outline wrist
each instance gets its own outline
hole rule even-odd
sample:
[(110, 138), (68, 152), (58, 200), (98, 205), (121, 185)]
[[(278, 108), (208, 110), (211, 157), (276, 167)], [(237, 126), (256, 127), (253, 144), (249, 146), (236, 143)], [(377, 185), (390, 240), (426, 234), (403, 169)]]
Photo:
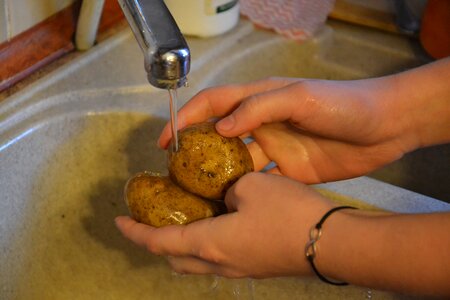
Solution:
[[(295, 228), (294, 233), (295, 238), (291, 239), (296, 242), (291, 246), (298, 250), (291, 252), (293, 255), (292, 259), (294, 260), (292, 265), (295, 265), (295, 270), (293, 274), (297, 276), (315, 276), (315, 274), (308, 259), (305, 254), (306, 247), (310, 240), (310, 231), (320, 220), (325, 214), (336, 206), (335, 204), (315, 191), (311, 190), (311, 197), (301, 197), (302, 201), (298, 201), (298, 207), (292, 211), (305, 212), (303, 215), (301, 218), (297, 217), (295, 218), (296, 222), (293, 228)], [(306, 213), (304, 209), (309, 208)]]
[[(362, 269), (366, 271), (370, 269), (369, 265), (371, 264), (370, 253), (377, 253), (376, 245), (371, 245), (368, 236), (376, 234), (371, 227), (365, 225), (373, 223), (368, 220), (381, 215), (387, 215), (390, 213), (382, 212), (344, 209), (336, 212), (327, 219), (322, 229), (322, 235), (317, 245), (317, 252), (315, 261), (316, 267), (325, 277), (334, 279), (333, 281), (363, 284), (365, 283), (359, 281), (358, 274)], [(367, 268), (362, 267), (367, 264)], [(364, 253), (360, 253), (362, 249)]]
[(322, 227), (329, 217), (333, 214), (339, 211), (344, 210), (352, 210), (358, 208), (351, 206), (338, 206), (329, 210), (324, 214), (320, 220), (315, 226), (311, 228), (309, 235), (310, 239), (305, 248), (305, 255), (310, 264), (311, 268), (320, 280), (331, 285), (342, 286), (348, 285), (348, 283), (343, 281), (337, 281), (333, 279), (329, 278), (325, 276), (318, 270), (314, 261), (317, 253), (317, 244), (320, 239), (322, 235)]
[(387, 105), (394, 122), (398, 122), (403, 133), (402, 135), (403, 139), (408, 141), (410, 151), (419, 148), (429, 146), (436, 144), (445, 143), (450, 141), (450, 85), (448, 85), (448, 78), (450, 78), (450, 59), (445, 59), (421, 67), (392, 76), (393, 82), (391, 88), (391, 94), (388, 101), (392, 102), (392, 106)]

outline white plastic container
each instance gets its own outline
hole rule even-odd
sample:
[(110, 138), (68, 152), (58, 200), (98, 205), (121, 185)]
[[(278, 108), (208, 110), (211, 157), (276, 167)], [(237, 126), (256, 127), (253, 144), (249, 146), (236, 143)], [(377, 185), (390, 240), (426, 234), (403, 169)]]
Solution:
[(188, 35), (202, 37), (209, 37), (219, 35), (226, 32), (235, 27), (239, 19), (239, 4), (237, 0), (165, 0), (166, 4), (176, 21), (182, 33)]

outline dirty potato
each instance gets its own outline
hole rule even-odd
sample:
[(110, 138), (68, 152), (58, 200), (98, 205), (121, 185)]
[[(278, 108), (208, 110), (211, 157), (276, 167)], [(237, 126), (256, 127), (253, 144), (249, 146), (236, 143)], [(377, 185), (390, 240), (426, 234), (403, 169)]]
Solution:
[(225, 208), (223, 203), (203, 199), (185, 191), (173, 183), (169, 177), (156, 176), (146, 172), (135, 175), (127, 183), (125, 189), (125, 200), (132, 216), (136, 221), (157, 227), (176, 224), (187, 224), (197, 220), (218, 215), (218, 214), (223, 213)]
[(169, 147), (169, 160), (168, 167), (170, 176), (174, 182), (186, 190), (192, 193), (208, 199), (223, 199), (228, 188), (243, 175), (254, 170), (252, 158), (246, 146), (240, 138), (227, 138), (219, 135), (215, 129), (214, 123), (198, 123), (190, 126), (180, 131), (178, 136), (179, 144), (179, 148), (177, 152), (173, 152), (171, 144)]

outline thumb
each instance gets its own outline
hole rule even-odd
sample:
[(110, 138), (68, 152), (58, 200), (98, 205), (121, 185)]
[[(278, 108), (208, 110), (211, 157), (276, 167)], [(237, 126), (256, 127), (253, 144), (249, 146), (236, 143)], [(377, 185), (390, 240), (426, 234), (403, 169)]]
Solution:
[(295, 92), (292, 88), (293, 84), (289, 86), (252, 95), (248, 97), (230, 114), (228, 116), (217, 122), (216, 129), (221, 135), (231, 137), (243, 135), (245, 133), (255, 129), (266, 123), (280, 122), (291, 119), (296, 109), (295, 100), (293, 96)]
[(227, 190), (224, 201), (226, 205), (229, 212), (233, 212), (237, 211), (241, 208), (249, 203), (251, 199), (263, 199), (267, 192), (266, 187), (270, 186), (271, 182), (271, 177), (263, 173), (257, 172), (250, 172), (243, 176)]

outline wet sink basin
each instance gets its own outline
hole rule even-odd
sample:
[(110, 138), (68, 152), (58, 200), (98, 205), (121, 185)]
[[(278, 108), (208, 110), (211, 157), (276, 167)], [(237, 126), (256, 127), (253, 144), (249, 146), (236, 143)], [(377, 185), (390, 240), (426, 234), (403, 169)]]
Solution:
[[(121, 197), (126, 178), (139, 171), (146, 170), (166, 172), (165, 153), (156, 148), (156, 140), (168, 117), (168, 92), (153, 89), (146, 82), (141, 55), (130, 31), (126, 29), (74, 61), (0, 104), (0, 160), (1, 172), (0, 189), (2, 193), (0, 204), (0, 299), (7, 299), (237, 299), (297, 299), (314, 295), (314, 299), (343, 298), (361, 298), (366, 296), (366, 290), (358, 287), (337, 288), (323, 284), (315, 279), (282, 278), (263, 280), (232, 280), (209, 276), (180, 276), (172, 273), (163, 259), (149, 254), (123, 239), (113, 225), (114, 216), (128, 213)], [(387, 37), (402, 50), (373, 46), (358, 39), (358, 29), (349, 36), (344, 29), (333, 23), (313, 41), (303, 45), (294, 44), (268, 32), (254, 30), (250, 23), (242, 22), (234, 32), (218, 38), (204, 40), (189, 39), (194, 59), (190, 79), (190, 88), (179, 90), (180, 99), (186, 100), (200, 89), (214, 84), (246, 81), (272, 75), (346, 79), (381, 75), (422, 63), (403, 39)], [(450, 210), (449, 204), (363, 176), (356, 179), (316, 186), (335, 201), (367, 207), (375, 207), (403, 212), (422, 212)], [(374, 58), (389, 54), (392, 63), (370, 64), (361, 57), (349, 64), (343, 63), (341, 56), (350, 45), (361, 47)], [(374, 297), (388, 299), (403, 297), (379, 291), (372, 291)], [(276, 63), (267, 59), (276, 56)], [(379, 33), (374, 33), (374, 41), (378, 38)]]

